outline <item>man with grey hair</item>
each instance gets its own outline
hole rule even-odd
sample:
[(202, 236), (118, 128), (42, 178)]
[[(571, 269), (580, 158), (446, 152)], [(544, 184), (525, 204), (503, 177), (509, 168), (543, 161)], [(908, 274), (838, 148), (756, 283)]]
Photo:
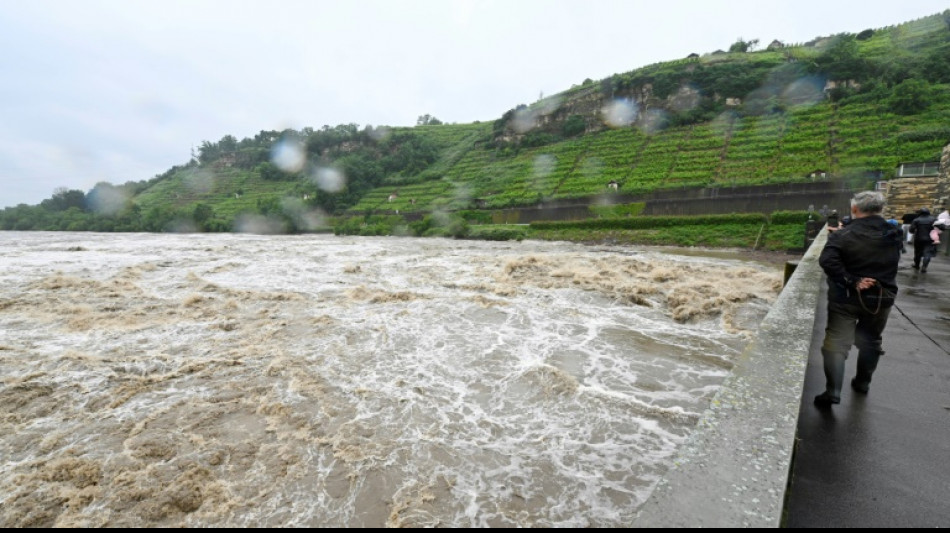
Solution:
[(852, 345), (858, 348), (857, 372), (851, 383), (852, 390), (866, 395), (873, 374), (882, 354), (882, 334), (898, 290), (896, 279), (902, 244), (899, 229), (880, 216), (886, 203), (883, 195), (875, 190), (856, 193), (851, 201), (851, 222), (846, 226), (829, 227), (828, 239), (818, 261), (826, 275), (828, 286), (828, 318), (822, 350), (827, 390), (814, 398), (815, 405), (823, 409), (839, 402), (845, 371), (845, 363)]

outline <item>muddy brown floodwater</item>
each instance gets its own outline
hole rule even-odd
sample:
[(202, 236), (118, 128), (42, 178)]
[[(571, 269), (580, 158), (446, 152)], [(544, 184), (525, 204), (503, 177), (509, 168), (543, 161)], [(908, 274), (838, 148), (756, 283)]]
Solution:
[(783, 272), (775, 264), (617, 247), (542, 242), (498, 243), (430, 239), (303, 236), (95, 234), (0, 232), (0, 527), (619, 527), (627, 524), (655, 486), (780, 290)]

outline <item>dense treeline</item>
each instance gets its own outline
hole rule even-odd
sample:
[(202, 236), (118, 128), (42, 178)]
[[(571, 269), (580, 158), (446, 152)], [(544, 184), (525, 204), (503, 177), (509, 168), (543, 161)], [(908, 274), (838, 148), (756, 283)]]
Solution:
[[(203, 141), (188, 164), (175, 167), (147, 182), (131, 182), (121, 186), (101, 183), (87, 193), (79, 190), (59, 189), (48, 199), (35, 206), (21, 205), (0, 211), (0, 230), (45, 230), (142, 232), (201, 231), (215, 232), (236, 230), (241, 221), (253, 217), (264, 217), (268, 229), (278, 232), (292, 232), (318, 229), (311, 223), (301, 222), (299, 214), (314, 211), (330, 213), (346, 210), (387, 177), (418, 174), (438, 159), (442, 147), (430, 137), (408, 131), (349, 124), (315, 130), (262, 131), (254, 137), (238, 140), (228, 134), (217, 142)], [(194, 186), (197, 179), (212, 182), (225, 170), (253, 177), (266, 186), (281, 188), (304, 200), (291, 210), (281, 194), (260, 195), (229, 216), (219, 216), (212, 204), (224, 197), (242, 197), (246, 191), (229, 183), (218, 184), (228, 193), (215, 195), (209, 186)], [(158, 198), (140, 194), (160, 183)], [(438, 125), (438, 120), (431, 116), (426, 125)]]

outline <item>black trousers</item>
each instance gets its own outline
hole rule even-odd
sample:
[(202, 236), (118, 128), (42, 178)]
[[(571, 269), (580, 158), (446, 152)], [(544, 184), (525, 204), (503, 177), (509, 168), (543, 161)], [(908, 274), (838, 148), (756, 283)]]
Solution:
[(867, 309), (859, 305), (828, 302), (828, 317), (824, 340), (821, 348), (826, 379), (826, 392), (834, 398), (840, 398), (845, 372), (845, 363), (852, 345), (858, 348), (856, 380), (864, 385), (870, 383), (872, 375), (877, 367), (879, 359), (884, 353), (882, 346), (882, 333), (885, 328), (892, 306)]
[(914, 240), (914, 256), (913, 263), (915, 267), (920, 267), (927, 268), (931, 259), (936, 255), (930, 248), (935, 248), (931, 241), (920, 241)]

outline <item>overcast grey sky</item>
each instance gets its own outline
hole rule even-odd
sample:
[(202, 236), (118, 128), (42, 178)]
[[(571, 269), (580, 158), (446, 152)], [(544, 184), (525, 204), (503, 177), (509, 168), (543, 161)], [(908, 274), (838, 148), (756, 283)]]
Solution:
[(456, 123), (495, 120), (514, 106), (568, 89), (586, 78), (597, 80), (654, 63), (727, 48), (738, 39), (801, 43), (820, 36), (878, 28), (941, 12), (950, 6), (946, 0), (773, 0), (345, 0), (0, 0), (0, 208), (43, 201), (59, 186), (87, 191), (101, 180), (117, 184), (148, 179), (190, 159), (192, 147), (230, 134), (240, 139), (263, 131), (342, 124), (412, 126), (423, 113)]

